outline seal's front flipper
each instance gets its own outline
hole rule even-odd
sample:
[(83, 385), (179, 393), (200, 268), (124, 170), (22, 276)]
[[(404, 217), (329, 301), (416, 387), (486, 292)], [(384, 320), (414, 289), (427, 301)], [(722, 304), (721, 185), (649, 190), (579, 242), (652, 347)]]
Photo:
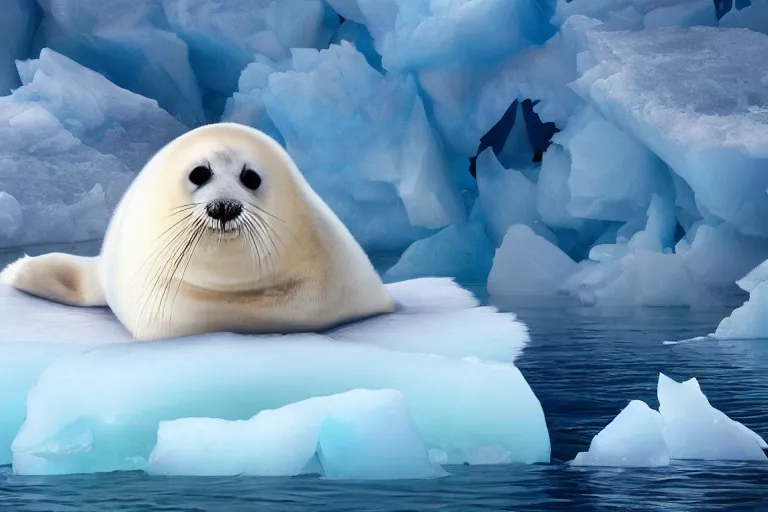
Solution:
[(34, 257), (25, 256), (7, 266), (0, 274), (0, 283), (8, 285), (35, 296), (64, 304), (75, 306), (105, 306), (106, 302), (98, 273), (98, 257), (86, 257), (60, 253), (51, 253)]

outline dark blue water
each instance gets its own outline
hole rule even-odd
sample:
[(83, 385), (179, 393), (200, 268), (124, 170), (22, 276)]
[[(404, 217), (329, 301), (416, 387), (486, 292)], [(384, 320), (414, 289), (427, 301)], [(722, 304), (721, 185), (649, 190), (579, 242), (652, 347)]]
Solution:
[[(531, 328), (533, 341), (517, 364), (544, 406), (552, 442), (552, 463), (532, 466), (450, 467), (451, 476), (433, 481), (355, 482), (330, 481), (311, 476), (291, 478), (202, 478), (150, 477), (141, 473), (119, 473), (85, 476), (43, 477), (14, 477), (8, 468), (0, 468), (0, 511), (65, 511), (88, 512), (127, 511), (356, 511), (464, 511), (497, 510), (538, 511), (694, 511), (711, 510), (768, 511), (768, 463), (677, 463), (662, 469), (617, 469), (571, 468), (562, 463), (587, 447), (592, 437), (609, 422), (630, 399), (640, 399), (657, 408), (655, 390), (659, 371), (679, 380), (696, 377), (713, 405), (768, 439), (768, 340), (748, 342), (704, 341), (667, 345), (663, 341), (683, 339), (711, 332), (730, 308), (695, 312), (681, 308), (607, 309), (583, 308), (567, 304), (525, 305), (510, 305)], [(732, 299), (731, 306), (739, 305), (740, 298)]]

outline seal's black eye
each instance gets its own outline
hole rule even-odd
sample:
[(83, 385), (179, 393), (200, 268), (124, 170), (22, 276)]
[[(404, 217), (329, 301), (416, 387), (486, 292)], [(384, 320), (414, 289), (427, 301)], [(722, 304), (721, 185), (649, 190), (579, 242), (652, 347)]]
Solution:
[(212, 176), (212, 171), (208, 168), (203, 166), (199, 166), (190, 171), (189, 178), (190, 182), (199, 187), (203, 185), (209, 181)]
[(260, 187), (262, 181), (260, 176), (254, 171), (245, 167), (244, 167), (240, 175), (240, 179), (243, 185), (250, 190), (254, 191)]

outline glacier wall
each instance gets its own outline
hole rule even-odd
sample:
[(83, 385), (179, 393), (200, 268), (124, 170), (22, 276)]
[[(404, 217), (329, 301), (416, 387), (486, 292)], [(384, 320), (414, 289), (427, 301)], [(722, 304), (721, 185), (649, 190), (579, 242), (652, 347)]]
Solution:
[(464, 282), (486, 285), (491, 296), (569, 295), (587, 304), (707, 306), (768, 256), (768, 78), (762, 65), (768, 50), (768, 1), (696, 0), (185, 0), (11, 0), (4, 5), (0, 27), (0, 250), (28, 250), (48, 244), (99, 240), (121, 193), (149, 157), (166, 142), (199, 124), (225, 120), (256, 126), (284, 144), (312, 184), (370, 253), (398, 254), (399, 260), (383, 273), (388, 282), (421, 276), (455, 276)]

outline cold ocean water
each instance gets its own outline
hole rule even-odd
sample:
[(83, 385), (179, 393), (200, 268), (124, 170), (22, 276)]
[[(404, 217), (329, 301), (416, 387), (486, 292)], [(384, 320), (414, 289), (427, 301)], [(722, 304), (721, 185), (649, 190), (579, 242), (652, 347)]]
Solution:
[[(663, 343), (713, 332), (719, 321), (746, 297), (733, 294), (722, 308), (695, 311), (685, 308), (607, 308), (585, 307), (566, 301), (496, 303), (503, 309), (514, 310), (530, 327), (532, 340), (517, 364), (544, 406), (552, 444), (551, 464), (484, 466), (448, 466), (449, 476), (442, 479), (380, 482), (330, 481), (311, 476), (288, 478), (236, 477), (157, 477), (138, 472), (40, 477), (13, 476), (10, 467), (0, 467), (0, 512), (90, 512), (219, 511), (234, 512), (254, 510), (285, 511), (462, 511), (485, 510), (546, 511), (636, 511), (768, 510), (768, 463), (675, 461), (668, 467), (650, 469), (572, 468), (564, 464), (581, 451), (585, 452), (593, 436), (608, 424), (631, 399), (640, 399), (657, 409), (656, 387), (659, 371), (678, 381), (696, 377), (712, 405), (768, 439), (768, 384), (764, 378), (768, 365), (768, 340), (738, 342), (694, 341), (682, 343)], [(482, 297), (483, 288), (468, 286)]]

